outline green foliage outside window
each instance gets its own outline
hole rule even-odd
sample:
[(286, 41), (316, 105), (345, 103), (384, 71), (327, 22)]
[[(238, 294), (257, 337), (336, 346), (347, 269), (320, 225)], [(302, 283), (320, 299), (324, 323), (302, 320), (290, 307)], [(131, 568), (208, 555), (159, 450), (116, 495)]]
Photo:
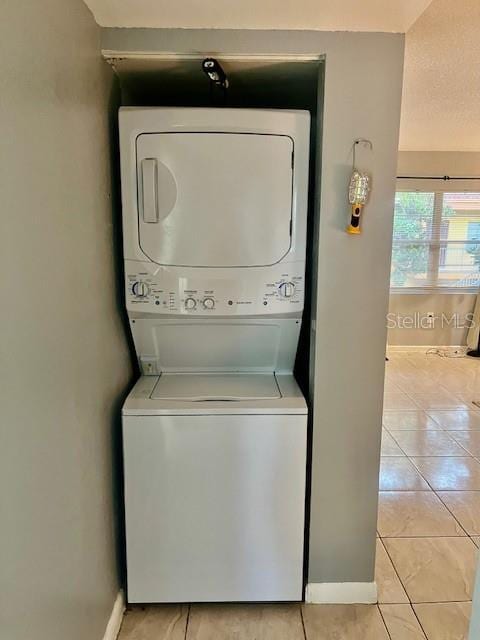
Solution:
[[(391, 287), (405, 287), (424, 286), (433, 276), (429, 272), (429, 265), (432, 249), (432, 237), (434, 222), (434, 214), (435, 194), (430, 192), (396, 192), (392, 254)], [(436, 240), (444, 240), (442, 229), (446, 223), (446, 235), (448, 235), (448, 219), (455, 215), (455, 211), (449, 205), (444, 203), (442, 213), (442, 226), (438, 228)], [(476, 245), (478, 252), (478, 260), (480, 266), (480, 245)], [(441, 253), (437, 252), (437, 261)], [(432, 286), (438, 284), (431, 282)]]
[[(403, 287), (407, 279), (413, 275), (426, 277), (428, 269), (429, 244), (415, 244), (415, 240), (426, 241), (430, 239), (433, 219), (434, 193), (402, 192), (397, 192), (395, 199), (395, 211), (393, 237), (392, 258), (391, 287)], [(395, 240), (408, 240), (410, 244), (396, 243)]]
[[(466, 247), (467, 253), (472, 256), (474, 263), (480, 272), (480, 244), (474, 244)], [(480, 223), (476, 221), (469, 223), (468, 229), (468, 240), (480, 240)]]

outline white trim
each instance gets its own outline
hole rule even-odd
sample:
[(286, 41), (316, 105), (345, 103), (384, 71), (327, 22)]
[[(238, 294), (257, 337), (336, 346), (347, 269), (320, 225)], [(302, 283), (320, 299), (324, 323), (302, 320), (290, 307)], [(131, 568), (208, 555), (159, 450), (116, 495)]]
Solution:
[(219, 54), (204, 52), (205, 53), (192, 54), (169, 52), (135, 51), (126, 51), (106, 49), (102, 49), (101, 54), (106, 59), (126, 59), (130, 60), (141, 59), (173, 61), (203, 60), (209, 55), (224, 61), (247, 61), (286, 62), (290, 61), (303, 62), (320, 62), (324, 59), (324, 55), (310, 54)]
[(104, 640), (116, 640), (119, 633), (122, 622), (125, 609), (125, 601), (123, 591), (119, 591), (113, 606), (112, 612), (109, 619), (103, 639)]
[(397, 178), (396, 185), (396, 191), (437, 192), (477, 192), (480, 187), (480, 178), (476, 176), (471, 176), (469, 180), (462, 180), (461, 177), (468, 177), (466, 176), (457, 177), (452, 176), (447, 180), (437, 180), (419, 179), (414, 177), (410, 178)]
[(378, 602), (377, 590), (377, 586), (375, 582), (361, 582), (357, 583), (353, 582), (347, 582), (343, 583), (309, 583), (306, 588), (305, 599), (306, 603), (319, 604), (374, 604)]
[(479, 286), (471, 287), (450, 287), (442, 286), (436, 287), (426, 286), (424, 287), (390, 287), (390, 295), (438, 295), (436, 294), (445, 295), (477, 295), (479, 291)]
[(467, 347), (464, 345), (441, 345), (435, 344), (437, 345), (387, 345), (387, 357), (388, 353), (411, 352), (419, 353), (417, 352), (425, 353), (430, 350), (434, 349), (439, 350), (445, 350), (452, 351), (459, 350), (464, 351)]

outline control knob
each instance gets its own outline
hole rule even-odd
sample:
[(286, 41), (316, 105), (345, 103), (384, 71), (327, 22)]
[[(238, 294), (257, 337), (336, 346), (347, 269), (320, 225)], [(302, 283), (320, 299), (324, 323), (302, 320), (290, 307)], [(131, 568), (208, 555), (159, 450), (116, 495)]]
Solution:
[(204, 308), (209, 310), (214, 308), (215, 307), (215, 303), (213, 298), (209, 297), (203, 299), (203, 306)]
[(293, 296), (295, 292), (295, 284), (291, 282), (284, 282), (280, 284), (279, 289), (279, 293), (282, 297), (287, 298), (289, 298)]
[(191, 297), (187, 297), (185, 300), (184, 305), (185, 305), (185, 309), (190, 310), (192, 310), (196, 308), (196, 301), (195, 299)]
[(138, 298), (143, 298), (149, 295), (149, 288), (147, 284), (146, 283), (141, 281), (138, 281), (133, 284), (132, 289), (133, 294)]

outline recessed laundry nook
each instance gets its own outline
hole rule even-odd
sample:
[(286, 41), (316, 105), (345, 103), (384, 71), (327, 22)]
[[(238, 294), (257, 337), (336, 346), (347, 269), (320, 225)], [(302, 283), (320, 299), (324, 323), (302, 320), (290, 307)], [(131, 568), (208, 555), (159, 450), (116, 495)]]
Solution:
[[(329, 376), (321, 373), (330, 357), (339, 360), (332, 341), (317, 352), (327, 333), (341, 327), (342, 314), (333, 319), (334, 306), (325, 297), (331, 281), (319, 297), (319, 280), (332, 277), (330, 264), (321, 272), (321, 219), (317, 207), (330, 191), (323, 185), (322, 171), (334, 170), (322, 145), (325, 135), (328, 57), (312, 47), (287, 50), (283, 55), (243, 45), (237, 54), (219, 52), (220, 46), (168, 53), (154, 50), (144, 54), (150, 32), (135, 31), (125, 40), (122, 30), (106, 30), (102, 50), (120, 80), (121, 96), (119, 119), (126, 305), (141, 377), (122, 409), (126, 528), (127, 601), (131, 602), (292, 601), (332, 602), (348, 600), (375, 601), (374, 566), (378, 431), (370, 420), (374, 446), (367, 446), (373, 472), (369, 482), (364, 473), (356, 474), (355, 485), (364, 504), (360, 514), (357, 498), (338, 513), (325, 474), (329, 461), (316, 464), (332, 446), (331, 463), (338, 472), (338, 450), (327, 440), (347, 437), (341, 428), (315, 431), (315, 419), (328, 409), (333, 394), (343, 395), (339, 384), (316, 406), (315, 394), (328, 392)], [(347, 242), (348, 207), (342, 206), (342, 215), (332, 227), (325, 219), (326, 232), (341, 245)], [(345, 521), (351, 509), (358, 516), (352, 529), (333, 534), (329, 510)], [(341, 172), (347, 185), (358, 131), (346, 141)], [(377, 153), (359, 146), (357, 159), (370, 169)], [(202, 517), (194, 540), (190, 531), (191, 510)], [(366, 444), (364, 432), (355, 432), (359, 453)], [(210, 60), (216, 66), (214, 82), (204, 70)], [(383, 356), (379, 356), (377, 375), (382, 375)], [(321, 308), (325, 316), (318, 335)], [(336, 403), (334, 423), (340, 425)], [(358, 250), (351, 241), (347, 253)], [(369, 312), (362, 304), (356, 313)]]

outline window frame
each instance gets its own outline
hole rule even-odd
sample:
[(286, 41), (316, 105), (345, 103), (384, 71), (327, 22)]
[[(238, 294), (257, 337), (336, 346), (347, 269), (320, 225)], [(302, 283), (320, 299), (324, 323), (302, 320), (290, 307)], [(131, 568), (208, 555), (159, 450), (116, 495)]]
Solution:
[[(402, 192), (413, 192), (434, 193), (433, 222), (441, 222), (443, 210), (443, 193), (480, 193), (480, 178), (472, 180), (451, 179), (411, 178), (398, 178), (395, 193)], [(390, 294), (399, 295), (415, 295), (422, 294), (426, 295), (437, 294), (476, 294), (480, 292), (480, 287), (443, 287), (435, 286), (413, 287), (390, 287)], [(434, 224), (433, 229), (438, 237), (424, 242), (430, 248), (429, 255), (429, 274), (434, 275), (434, 280), (438, 282), (438, 276), (440, 265), (440, 253), (443, 246), (455, 244), (467, 244), (464, 240), (452, 241), (441, 241), (441, 224)], [(432, 247), (436, 255), (436, 259), (432, 260)], [(418, 244), (417, 242), (405, 241), (404, 244)], [(400, 243), (393, 241), (393, 229), (392, 232), (392, 246)]]

